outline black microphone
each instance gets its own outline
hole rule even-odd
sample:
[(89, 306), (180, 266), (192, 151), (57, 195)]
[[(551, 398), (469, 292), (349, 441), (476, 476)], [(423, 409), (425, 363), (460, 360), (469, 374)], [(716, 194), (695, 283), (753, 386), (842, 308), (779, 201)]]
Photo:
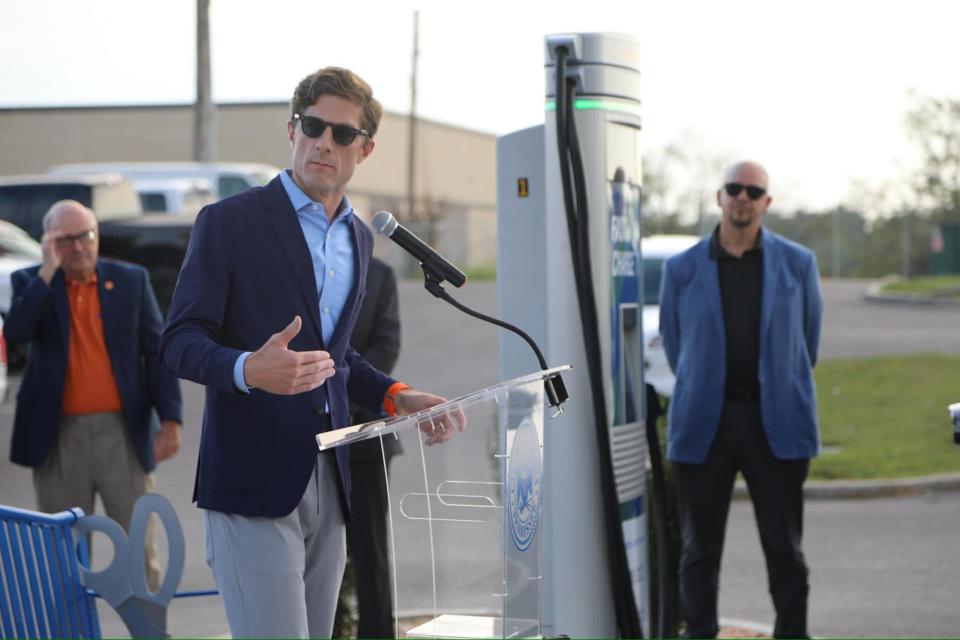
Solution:
[(388, 237), (419, 261), (424, 270), (439, 280), (447, 280), (456, 287), (460, 287), (466, 282), (467, 276), (432, 248), (415, 235), (398, 223), (394, 216), (389, 211), (381, 210), (372, 217), (372, 226), (376, 233)]

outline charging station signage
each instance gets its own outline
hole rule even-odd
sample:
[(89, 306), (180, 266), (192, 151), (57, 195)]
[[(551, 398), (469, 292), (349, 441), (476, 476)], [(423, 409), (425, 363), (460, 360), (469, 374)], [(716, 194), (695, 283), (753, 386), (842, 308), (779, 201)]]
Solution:
[[(615, 460), (620, 456), (621, 462), (615, 465), (620, 497), (620, 517), (627, 561), (629, 567), (635, 606), (645, 629), (649, 628), (647, 563), (647, 544), (646, 491), (645, 482), (633, 483), (624, 478), (646, 478), (646, 452), (636, 450), (645, 415), (645, 398), (642, 375), (641, 252), (641, 177), (639, 151), (639, 129), (608, 121), (606, 129), (610, 273), (611, 373), (614, 402), (611, 423), (611, 434)], [(629, 460), (622, 462), (622, 452), (634, 451)]]

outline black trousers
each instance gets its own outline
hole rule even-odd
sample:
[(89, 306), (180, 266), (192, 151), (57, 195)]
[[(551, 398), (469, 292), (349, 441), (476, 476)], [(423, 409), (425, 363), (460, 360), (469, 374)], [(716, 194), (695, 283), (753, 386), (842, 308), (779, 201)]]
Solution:
[(809, 469), (809, 460), (781, 460), (773, 456), (762, 426), (759, 403), (727, 399), (717, 433), (706, 460), (701, 464), (673, 463), (677, 491), (678, 509), (682, 540), (682, 550), (679, 573), (680, 611), (686, 623), (686, 637), (711, 638), (718, 634), (718, 599), (720, 566), (731, 497), (737, 472), (742, 471), (750, 493), (767, 567), (769, 589), (776, 613), (774, 637), (807, 637), (808, 570), (802, 551), (803, 501), (802, 488)]
[[(346, 528), (348, 545), (353, 562), (358, 604), (357, 638), (394, 638), (394, 622), (393, 617), (390, 572), (387, 549), (387, 505), (388, 499), (383, 467), (381, 460), (360, 462), (351, 460), (352, 478), (351, 508), (353, 520)], [(379, 442), (373, 441), (379, 451)]]

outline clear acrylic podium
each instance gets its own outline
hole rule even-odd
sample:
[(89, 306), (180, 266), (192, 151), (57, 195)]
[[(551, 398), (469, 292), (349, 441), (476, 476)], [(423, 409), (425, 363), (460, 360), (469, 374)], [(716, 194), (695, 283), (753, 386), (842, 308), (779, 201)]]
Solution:
[[(321, 450), (375, 438), (399, 438), (404, 451), (392, 460), (387, 480), (389, 498), (388, 529), (397, 637), (515, 638), (541, 636), (541, 549), (543, 474), (543, 443), (545, 414), (544, 379), (571, 367), (563, 366), (510, 380), (458, 398), (420, 413), (320, 433), (316, 439)], [(459, 409), (466, 419), (464, 431), (455, 433), (449, 441), (426, 447), (426, 434), (439, 419), (455, 415)]]

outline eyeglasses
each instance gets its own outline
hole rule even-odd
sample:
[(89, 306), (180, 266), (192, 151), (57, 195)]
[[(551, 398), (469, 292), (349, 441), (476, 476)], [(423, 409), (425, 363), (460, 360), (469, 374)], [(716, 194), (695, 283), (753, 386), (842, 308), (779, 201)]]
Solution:
[(760, 187), (749, 185), (745, 185), (738, 183), (727, 183), (723, 186), (725, 191), (730, 197), (734, 198), (738, 197), (743, 190), (746, 190), (747, 195), (750, 200), (758, 200), (766, 194), (766, 190)]
[(363, 135), (369, 137), (368, 131), (363, 129), (358, 129), (345, 124), (334, 124), (317, 117), (302, 115), (295, 112), (292, 119), (300, 121), (302, 130), (305, 135), (312, 138), (320, 138), (328, 127), (331, 127), (333, 140), (338, 144), (344, 146), (350, 145), (354, 141), (358, 135)]
[(83, 245), (91, 245), (98, 235), (95, 229), (89, 229), (89, 230), (73, 235), (62, 236), (55, 239), (56, 246), (61, 249), (67, 249), (72, 247), (75, 242), (79, 242)]

